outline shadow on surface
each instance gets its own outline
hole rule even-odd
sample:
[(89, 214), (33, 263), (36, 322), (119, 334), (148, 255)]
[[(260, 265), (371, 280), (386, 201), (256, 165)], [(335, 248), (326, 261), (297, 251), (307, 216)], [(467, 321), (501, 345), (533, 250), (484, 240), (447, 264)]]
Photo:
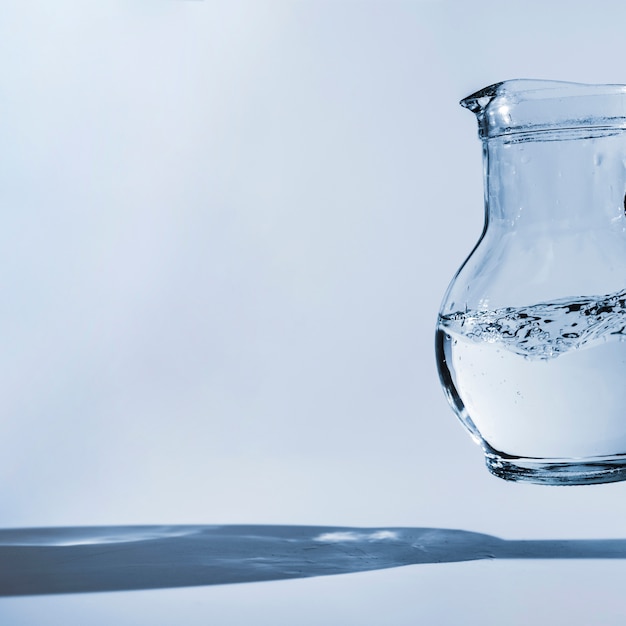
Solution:
[(590, 540), (536, 540), (510, 541), (468, 531), (428, 528), (367, 528), (249, 525), (227, 525), (223, 526), (134, 526), (19, 529), (0, 529), (0, 596), (149, 589), (275, 580), (349, 573), (415, 564), (453, 562), (486, 559), (626, 558), (626, 539)]

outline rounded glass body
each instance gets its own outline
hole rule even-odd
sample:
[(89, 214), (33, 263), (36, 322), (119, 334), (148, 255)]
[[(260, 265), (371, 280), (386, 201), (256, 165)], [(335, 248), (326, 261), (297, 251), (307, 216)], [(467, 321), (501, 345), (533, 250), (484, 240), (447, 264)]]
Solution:
[(501, 478), (552, 484), (578, 484), (626, 480), (626, 87), (584, 85), (538, 81), (509, 81), (486, 88), (461, 102), (477, 115), (483, 145), (485, 184), (485, 227), (480, 240), (451, 283), (441, 305), (436, 334), (436, 355), (441, 382), (453, 409), (485, 453), (488, 469)]

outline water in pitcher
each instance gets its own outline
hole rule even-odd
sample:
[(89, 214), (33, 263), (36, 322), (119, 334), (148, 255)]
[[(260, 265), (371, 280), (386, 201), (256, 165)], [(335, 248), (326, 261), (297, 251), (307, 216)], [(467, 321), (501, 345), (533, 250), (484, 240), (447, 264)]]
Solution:
[(440, 316), (437, 333), (437, 350), (441, 377), (449, 398), (460, 418), (475, 435), (502, 453), (535, 458), (573, 458), (607, 456), (626, 452), (626, 291), (598, 297), (570, 298), (523, 307), (458, 312)]

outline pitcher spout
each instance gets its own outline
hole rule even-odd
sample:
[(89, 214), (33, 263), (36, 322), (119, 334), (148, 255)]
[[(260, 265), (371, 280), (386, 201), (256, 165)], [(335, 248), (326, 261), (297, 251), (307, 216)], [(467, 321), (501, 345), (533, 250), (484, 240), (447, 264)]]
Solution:
[(595, 85), (556, 81), (525, 79), (516, 79), (493, 84), (474, 93), (459, 102), (477, 116), (480, 138), (488, 138), (522, 133), (555, 132), (585, 132), (594, 133), (626, 128), (626, 87), (622, 85)]
[(483, 113), (492, 99), (498, 95), (498, 89), (505, 83), (499, 82), (482, 89), (461, 100), (459, 104), (479, 116)]

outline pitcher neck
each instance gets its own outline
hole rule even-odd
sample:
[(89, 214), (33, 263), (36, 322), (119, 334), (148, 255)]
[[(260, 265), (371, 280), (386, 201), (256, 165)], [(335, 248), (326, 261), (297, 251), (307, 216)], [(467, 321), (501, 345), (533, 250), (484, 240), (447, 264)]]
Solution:
[(624, 200), (626, 192), (626, 131), (614, 129), (592, 133), (587, 131), (583, 133), (571, 131), (536, 133), (529, 137), (495, 137), (483, 140), (486, 212), (488, 224), (499, 224), (506, 227), (557, 229), (567, 228), (582, 229), (605, 227), (626, 227)]

